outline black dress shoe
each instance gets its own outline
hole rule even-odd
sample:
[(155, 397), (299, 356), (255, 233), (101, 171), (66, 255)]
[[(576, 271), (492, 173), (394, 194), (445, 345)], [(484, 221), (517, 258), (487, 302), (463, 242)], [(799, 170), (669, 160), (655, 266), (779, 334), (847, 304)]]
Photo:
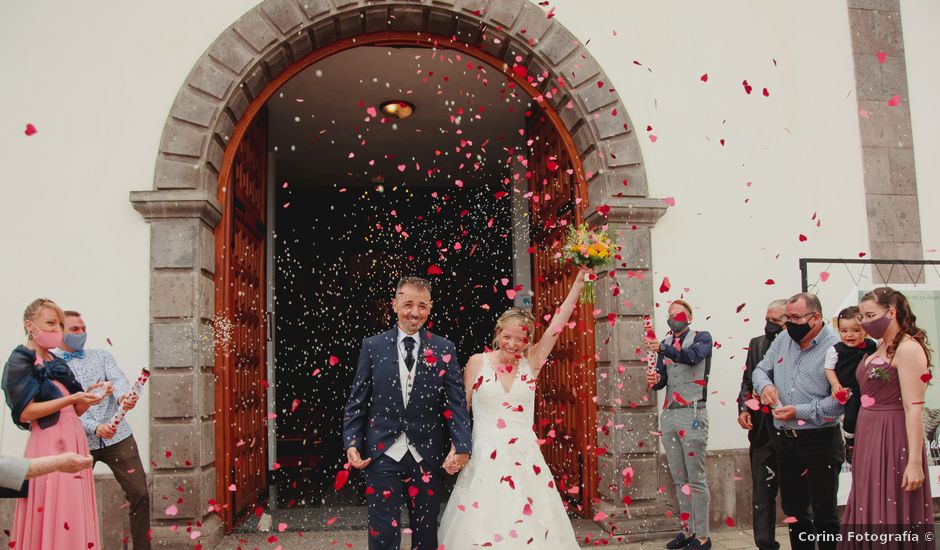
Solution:
[(691, 541), (695, 539), (694, 534), (687, 537), (683, 532), (679, 532), (674, 539), (665, 545), (665, 548), (669, 550), (678, 550), (686, 548), (690, 543)]
[(697, 550), (708, 550), (713, 546), (709, 537), (704, 543), (700, 542), (698, 538), (693, 537), (687, 547), (688, 549)]

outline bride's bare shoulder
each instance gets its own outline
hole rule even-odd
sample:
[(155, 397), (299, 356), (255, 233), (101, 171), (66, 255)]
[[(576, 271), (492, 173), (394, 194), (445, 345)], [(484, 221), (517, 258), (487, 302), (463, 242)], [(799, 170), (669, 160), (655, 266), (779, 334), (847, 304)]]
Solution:
[(479, 371), (482, 366), (484, 358), (485, 353), (478, 353), (469, 357), (466, 364), (465, 369), (466, 371), (471, 372)]

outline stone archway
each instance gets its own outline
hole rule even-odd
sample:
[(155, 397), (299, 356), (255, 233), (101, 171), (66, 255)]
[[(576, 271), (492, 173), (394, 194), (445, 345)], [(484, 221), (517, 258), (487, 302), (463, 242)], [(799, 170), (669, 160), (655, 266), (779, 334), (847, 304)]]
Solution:
[[(602, 281), (598, 307), (619, 317), (614, 325), (598, 324), (599, 359), (598, 364), (598, 446), (607, 451), (599, 457), (601, 510), (607, 514), (607, 526), (620, 533), (655, 530), (662, 519), (657, 441), (648, 434), (657, 430), (655, 399), (646, 399), (645, 368), (634, 353), (642, 337), (642, 316), (653, 312), (651, 277), (635, 277), (635, 272), (650, 269), (650, 228), (666, 209), (662, 201), (648, 198), (645, 172), (637, 136), (616, 92), (597, 83), (609, 81), (588, 51), (563, 25), (526, 0), (417, 0), (413, 1), (315, 0), (265, 0), (222, 33), (194, 66), (173, 105), (162, 136), (152, 190), (131, 192), (130, 201), (151, 225), (151, 396), (150, 427), (154, 540), (191, 545), (185, 522), (209, 541), (221, 532), (219, 518), (211, 512), (215, 497), (215, 388), (213, 370), (213, 331), (216, 261), (213, 233), (223, 211), (215, 196), (228, 145), (253, 100), (288, 67), (315, 51), (340, 41), (376, 32), (408, 32), (464, 43), (504, 61), (508, 72), (519, 57), (534, 86), (560, 115), (560, 131), (570, 136), (585, 172), (592, 221), (604, 218), (595, 208), (601, 205), (624, 247), (624, 260), (611, 279)], [(621, 503), (627, 494), (632, 498), (631, 519), (625, 520)], [(635, 481), (625, 488), (620, 472), (632, 466)], [(168, 503), (178, 503), (175, 517), (164, 514)], [(611, 283), (621, 288), (616, 300), (607, 291)]]

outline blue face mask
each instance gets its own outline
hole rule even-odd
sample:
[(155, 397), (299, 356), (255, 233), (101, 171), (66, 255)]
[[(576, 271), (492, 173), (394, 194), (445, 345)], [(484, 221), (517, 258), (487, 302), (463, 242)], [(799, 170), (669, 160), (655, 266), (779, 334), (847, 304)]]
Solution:
[(63, 344), (75, 351), (79, 351), (83, 349), (87, 339), (87, 333), (69, 333), (64, 335), (63, 340)]

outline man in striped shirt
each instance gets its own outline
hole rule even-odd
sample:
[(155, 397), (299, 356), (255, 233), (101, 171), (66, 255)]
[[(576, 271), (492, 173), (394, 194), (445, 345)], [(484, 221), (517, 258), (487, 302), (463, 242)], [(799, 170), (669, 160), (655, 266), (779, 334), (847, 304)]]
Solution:
[(815, 532), (832, 534), (832, 542), (820, 540), (819, 549), (835, 548), (835, 539), (839, 529), (836, 499), (839, 473), (844, 459), (844, 449), (838, 422), (844, 407), (831, 396), (831, 389), (824, 370), (826, 351), (840, 339), (825, 323), (819, 298), (810, 293), (800, 293), (788, 299), (784, 318), (788, 338), (782, 335), (775, 340), (752, 374), (754, 389), (759, 395), (762, 403), (771, 407), (774, 421), (771, 437), (778, 459), (777, 473), (784, 515), (797, 519), (790, 526), (791, 547), (795, 550), (816, 548), (816, 544), (807, 535)]

